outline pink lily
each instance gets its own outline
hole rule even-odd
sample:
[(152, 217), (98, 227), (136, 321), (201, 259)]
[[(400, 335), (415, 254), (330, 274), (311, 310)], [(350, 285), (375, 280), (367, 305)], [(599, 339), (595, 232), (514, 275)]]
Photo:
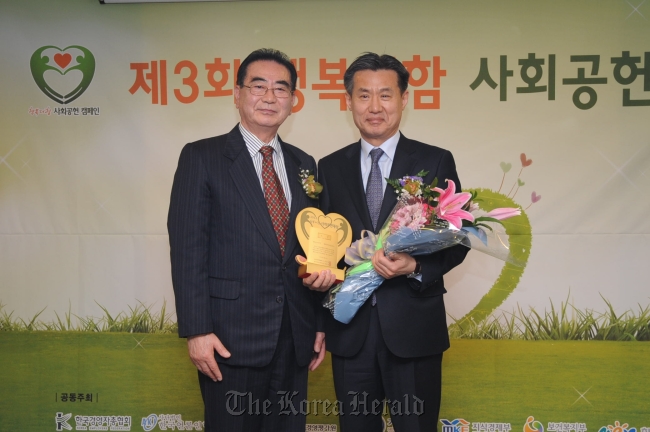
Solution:
[(502, 220), (507, 219), (511, 217), (517, 216), (521, 214), (521, 208), (497, 208), (487, 213), (486, 217), (490, 217), (498, 220)]
[(433, 189), (441, 195), (438, 198), (438, 205), (435, 209), (436, 215), (441, 219), (446, 220), (460, 230), (462, 226), (462, 218), (471, 222), (474, 222), (474, 216), (461, 208), (470, 200), (472, 195), (467, 192), (455, 193), (455, 185), (454, 181), (448, 179), (447, 182), (448, 185), (446, 189), (435, 188)]

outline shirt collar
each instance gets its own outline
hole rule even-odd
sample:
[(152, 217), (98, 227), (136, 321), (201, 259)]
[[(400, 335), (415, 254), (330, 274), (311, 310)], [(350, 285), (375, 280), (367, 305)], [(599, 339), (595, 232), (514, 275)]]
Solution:
[(252, 158), (253, 157), (260, 153), (259, 152), (262, 147), (268, 145), (274, 149), (277, 154), (282, 154), (278, 137), (277, 133), (269, 144), (263, 142), (253, 134), (246, 129), (240, 122), (239, 125), (239, 129), (244, 139), (247, 148)]
[(381, 148), (386, 156), (393, 161), (397, 145), (401, 135), (399, 131), (397, 133), (385, 141), (378, 147), (374, 146), (361, 138), (361, 146), (362, 158), (366, 158), (369, 157), (370, 151), (375, 148)]

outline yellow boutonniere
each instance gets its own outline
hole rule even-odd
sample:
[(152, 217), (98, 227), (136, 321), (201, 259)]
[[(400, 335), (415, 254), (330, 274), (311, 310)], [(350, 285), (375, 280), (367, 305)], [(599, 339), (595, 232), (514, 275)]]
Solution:
[(303, 189), (309, 198), (317, 199), (319, 194), (323, 191), (323, 186), (315, 180), (314, 175), (308, 170), (300, 169), (300, 181)]

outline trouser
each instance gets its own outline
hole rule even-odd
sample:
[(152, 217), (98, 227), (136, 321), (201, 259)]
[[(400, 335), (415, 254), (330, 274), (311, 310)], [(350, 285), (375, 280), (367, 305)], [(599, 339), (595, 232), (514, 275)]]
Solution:
[[(437, 427), (441, 395), (441, 376), (442, 354), (413, 358), (400, 358), (391, 353), (384, 342), (376, 306), (372, 307), (369, 330), (361, 351), (352, 357), (343, 357), (332, 355), (334, 381), (337, 398), (340, 402), (343, 413), (340, 417), (341, 432), (382, 432), (382, 413), (385, 399), (395, 432), (427, 432), (436, 431)], [(426, 329), (413, 329), (413, 331), (426, 331)]]
[(279, 338), (273, 358), (269, 365), (262, 367), (250, 367), (232, 366), (222, 363), (218, 364), (224, 380), (216, 382), (199, 372), (199, 382), (205, 406), (205, 431), (213, 432), (305, 432), (306, 417), (300, 408), (300, 402), (306, 399), (308, 366), (297, 366), (296, 357), (288, 311), (285, 305)]

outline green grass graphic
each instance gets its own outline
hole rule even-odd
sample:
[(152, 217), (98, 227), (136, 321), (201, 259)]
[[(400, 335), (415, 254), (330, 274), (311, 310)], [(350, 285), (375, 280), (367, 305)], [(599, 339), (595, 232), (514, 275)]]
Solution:
[[(513, 431), (521, 431), (527, 417), (531, 415), (546, 426), (548, 422), (585, 422), (589, 431), (597, 431), (601, 426), (613, 425), (616, 419), (638, 429), (650, 425), (650, 398), (647, 393), (650, 383), (650, 367), (647, 361), (650, 355), (650, 345), (633, 342), (584, 341), (524, 341), (502, 340), (453, 340), (450, 350), (445, 353), (443, 368), (443, 399), (441, 418), (449, 419), (462, 418), (472, 422), (511, 422)], [(584, 393), (584, 399), (579, 396)]]
[[(90, 415), (132, 415), (133, 430), (140, 430), (141, 419), (151, 414), (182, 414), (184, 420), (201, 420), (203, 414), (195, 369), (187, 357), (185, 341), (173, 335), (157, 334), (54, 332), (0, 332), (0, 399), (0, 430), (54, 431), (56, 412)], [(634, 342), (578, 341), (452, 340), (452, 349), (445, 353), (443, 369), (443, 402), (441, 417), (448, 419), (463, 418), (472, 422), (510, 422), (514, 431), (520, 431), (529, 414), (543, 422), (585, 422), (591, 431), (619, 420), (637, 428), (650, 425), (650, 401), (648, 397), (650, 345)], [(329, 356), (325, 364), (310, 376), (309, 399), (334, 400)], [(98, 394), (100, 400), (91, 402), (60, 402), (60, 393), (80, 392)], [(335, 416), (309, 416), (309, 423), (336, 423)]]
[[(189, 360), (185, 341), (172, 334), (136, 334), (105, 332), (97, 333), (79, 332), (40, 331), (36, 332), (0, 332), (0, 381), (2, 385), (0, 389), (0, 431), (55, 431), (55, 412), (72, 413), (76, 415), (132, 415), (132, 430), (140, 430), (141, 418), (153, 413), (176, 414), (182, 413), (185, 420), (202, 420), (203, 412), (199, 389), (196, 383), (196, 372)], [(61, 402), (60, 393), (91, 393), (99, 397), (92, 402)]]
[(13, 312), (6, 312), (4, 303), (0, 302), (0, 331), (67, 331), (100, 332), (152, 333), (164, 334), (177, 333), (177, 323), (171, 320), (172, 314), (167, 313), (165, 300), (159, 312), (152, 312), (154, 305), (146, 305), (141, 302), (134, 307), (129, 307), (129, 312), (120, 312), (113, 316), (106, 307), (98, 304), (105, 315), (98, 317), (82, 317), (72, 314), (70, 310), (61, 316), (54, 310), (56, 319), (48, 322), (37, 319), (45, 310), (45, 308), (26, 321), (22, 318), (13, 316)]
[(456, 322), (449, 327), (450, 337), (460, 339), (503, 339), (526, 340), (596, 340), (619, 341), (650, 341), (650, 305), (644, 308), (639, 305), (638, 312), (628, 310), (618, 315), (610, 302), (603, 298), (607, 311), (602, 313), (592, 310), (582, 311), (569, 304), (568, 299), (557, 309), (551, 300), (550, 310), (539, 314), (533, 307), (526, 313), (519, 305), (516, 311), (509, 313), (504, 312), (500, 315), (491, 315), (482, 321), (464, 320), (461, 326)]

